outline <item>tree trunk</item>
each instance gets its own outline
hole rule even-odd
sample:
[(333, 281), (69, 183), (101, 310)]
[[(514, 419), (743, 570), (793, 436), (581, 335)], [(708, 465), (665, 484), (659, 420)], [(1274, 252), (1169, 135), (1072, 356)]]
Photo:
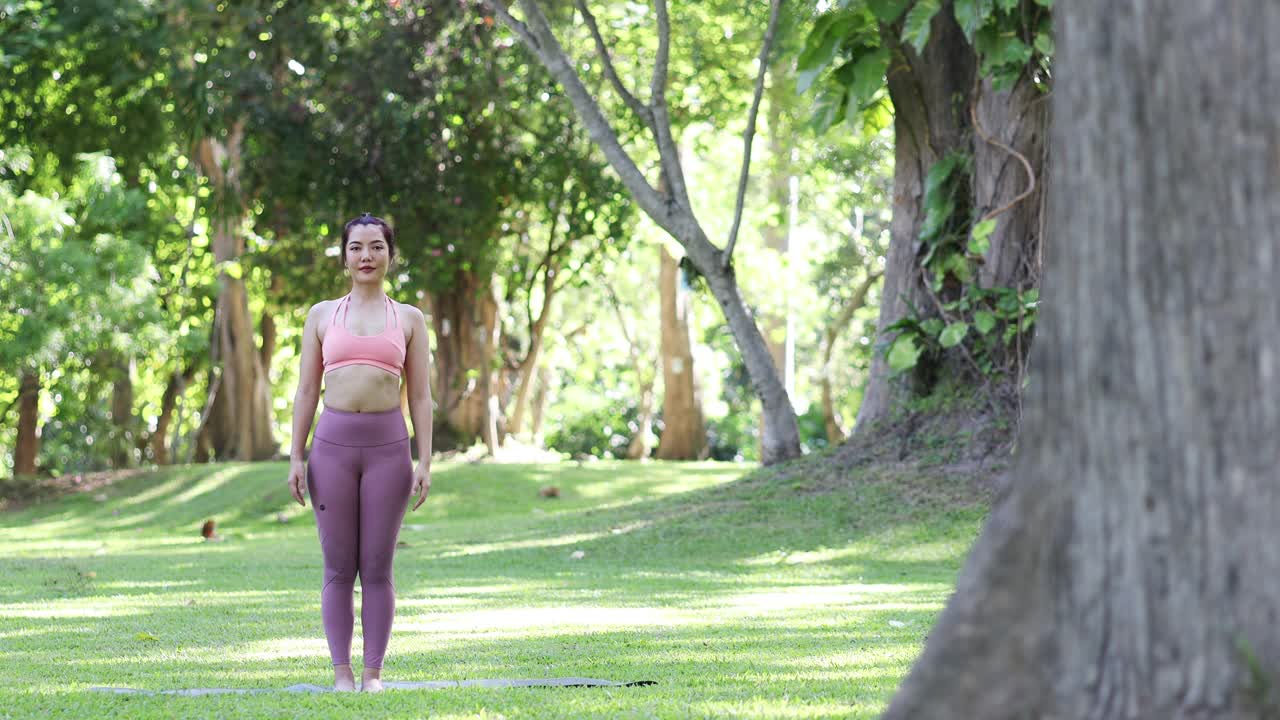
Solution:
[(133, 374), (135, 363), (132, 355), (112, 352), (109, 356), (109, 364), (106, 369), (111, 373), (112, 381), (111, 420), (115, 437), (111, 439), (111, 462), (113, 468), (124, 468), (132, 465), (132, 450), (135, 446), (134, 438), (135, 422), (133, 411)]
[(492, 374), (493, 356), (500, 327), (497, 320), (498, 307), (491, 281), (467, 271), (459, 271), (452, 289), (431, 294), (431, 317), (437, 341), (433, 394), (443, 421), (434, 423), (433, 448), (446, 449), (466, 447), (480, 437), (489, 442), (490, 399), (494, 383), (485, 377)]
[[(268, 386), (249, 315), (247, 290), (239, 272), (232, 273), (224, 269), (219, 275), (218, 311), (222, 319), (218, 338), (223, 387), (216, 395), (207, 427), (213, 452), (220, 459), (258, 460), (273, 456), (279, 447), (273, 436)], [(208, 136), (200, 140), (195, 147), (195, 161), (214, 187), (215, 205), (212, 221), (214, 254), (216, 263), (236, 263), (244, 253), (244, 239), (238, 229), (242, 219), (239, 180), (244, 122), (239, 120), (232, 127), (225, 142)]]
[[(831, 366), (833, 350), (841, 334), (851, 321), (854, 314), (865, 305), (867, 295), (870, 289), (881, 276), (881, 272), (868, 270), (868, 275), (842, 308), (840, 313), (827, 329), (825, 333), (822, 355), (821, 378), (821, 393), (825, 432), (829, 445), (835, 445), (845, 440), (845, 432), (836, 413), (834, 405), (834, 395), (831, 379)], [(856, 236), (861, 236), (861, 222), (858, 229)]]
[(663, 371), (663, 430), (659, 439), (657, 458), (669, 460), (697, 460), (707, 446), (706, 430), (702, 413), (700, 393), (692, 353), (689, 322), (688, 293), (681, 285), (679, 263), (664, 244), (660, 243), (661, 348)]
[(1274, 718), (1278, 707), (1272, 681), (1280, 665), (1280, 559), (1275, 518), (1280, 511), (1275, 439), (1280, 433), (1280, 406), (1273, 395), (1280, 335), (1275, 228), (1280, 226), (1280, 118), (1263, 92), (1280, 76), (1280, 5), (1271, 3), (1081, 1), (1057, 6), (1052, 174), (1048, 234), (1061, 240), (1049, 248), (1040, 335), (1031, 353), (1031, 378), (1014, 479), (988, 521), (923, 654), (896, 695), (885, 718)]
[(148, 442), (153, 455), (152, 460), (156, 465), (167, 465), (171, 462), (169, 450), (165, 443), (178, 399), (195, 376), (196, 370), (195, 365), (189, 365), (185, 371), (174, 370), (171, 374), (162, 397), (160, 412), (157, 419), (156, 429), (149, 435)]
[[(626, 452), (626, 460), (638, 460), (647, 459), (650, 453), (651, 445), (651, 427), (653, 419), (654, 404), (653, 379), (642, 381), (640, 389), (640, 399), (638, 411), (638, 428), (630, 443)], [(640, 368), (637, 368), (637, 373), (642, 377)]]
[[(935, 15), (923, 54), (900, 40), (901, 22), (881, 27), (881, 39), (892, 52), (887, 84), (895, 110), (895, 168), (893, 184), (893, 217), (890, 228), (890, 244), (880, 302), (879, 328), (885, 328), (906, 315), (910, 306), (925, 310), (929, 302), (920, 281), (918, 257), (920, 229), (925, 218), (924, 203), (925, 180), (931, 166), (951, 151), (971, 149), (967, 111), (977, 66), (974, 54), (948, 7)], [(913, 395), (926, 395), (936, 379), (938, 368), (918, 366), (915, 372), (894, 378), (880, 347), (887, 347), (893, 335), (880, 335), (873, 355), (868, 382), (856, 423), (860, 428), (879, 419)]]
[[(535, 379), (539, 356), (544, 339), (545, 331), (550, 315), (551, 304), (556, 292), (555, 280), (559, 276), (554, 272), (548, 272), (543, 283), (543, 302), (542, 307), (530, 330), (530, 346), (525, 358), (520, 363), (515, 406), (508, 423), (508, 431), (513, 435), (518, 435), (521, 431), (526, 411)], [(554, 264), (551, 269), (556, 270)]]
[(19, 389), (19, 410), (16, 442), (14, 452), (14, 476), (31, 476), (37, 474), (37, 459), (40, 447), (40, 438), (38, 433), (40, 380), (39, 373), (29, 368), (24, 368), (21, 373)]
[(549, 370), (544, 366), (539, 366), (537, 373), (538, 384), (534, 394), (531, 424), (531, 435), (533, 440), (538, 446), (542, 446), (542, 427), (545, 409), (549, 392), (549, 387), (551, 380)]

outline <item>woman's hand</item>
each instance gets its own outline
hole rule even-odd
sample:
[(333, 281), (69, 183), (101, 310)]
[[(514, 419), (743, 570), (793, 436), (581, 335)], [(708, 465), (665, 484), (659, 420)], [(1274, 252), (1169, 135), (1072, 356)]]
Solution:
[(416, 510), (425, 500), (431, 485), (429, 466), (419, 461), (414, 472), (414, 479), (412, 487), (412, 492), (416, 494), (418, 498), (417, 503), (413, 505), (412, 510)]
[(306, 479), (306, 461), (299, 459), (291, 460), (288, 481), (291, 493), (295, 500), (305, 507)]

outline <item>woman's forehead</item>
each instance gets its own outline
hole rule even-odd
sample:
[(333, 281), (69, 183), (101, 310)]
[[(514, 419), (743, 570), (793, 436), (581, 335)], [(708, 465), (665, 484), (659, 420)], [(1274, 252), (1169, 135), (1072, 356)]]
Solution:
[(359, 225), (352, 228), (348, 235), (348, 242), (358, 242), (379, 241), (385, 239), (382, 231), (380, 227), (375, 225)]

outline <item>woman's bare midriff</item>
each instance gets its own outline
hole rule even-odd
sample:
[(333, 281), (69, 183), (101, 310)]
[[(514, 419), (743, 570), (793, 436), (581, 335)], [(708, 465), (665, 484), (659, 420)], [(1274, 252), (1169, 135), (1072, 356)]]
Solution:
[[(400, 407), (401, 376), (375, 366), (360, 364), (351, 364), (326, 372), (323, 378), (323, 405), (338, 410), (352, 412), (376, 412)], [(381, 328), (354, 328), (358, 335), (366, 335), (380, 331)], [(321, 322), (323, 329), (319, 336), (322, 345), (328, 328), (330, 316)], [(337, 301), (330, 301), (330, 313), (336, 310)], [(398, 305), (395, 312), (400, 313)]]
[(375, 412), (400, 407), (400, 377), (380, 368), (368, 365), (354, 364), (333, 369), (324, 375), (323, 403), (327, 407), (337, 410), (353, 412)]

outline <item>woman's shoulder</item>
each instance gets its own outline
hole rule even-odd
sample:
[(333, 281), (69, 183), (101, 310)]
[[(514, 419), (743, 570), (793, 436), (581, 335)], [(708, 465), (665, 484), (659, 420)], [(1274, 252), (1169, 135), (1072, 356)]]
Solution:
[(425, 317), (420, 308), (412, 304), (400, 302), (388, 296), (391, 301), (394, 308), (400, 318), (413, 320)]
[(336, 298), (318, 301), (310, 306), (307, 313), (306, 321), (315, 327), (319, 338), (323, 340), (325, 329), (337, 308), (343, 298)]

